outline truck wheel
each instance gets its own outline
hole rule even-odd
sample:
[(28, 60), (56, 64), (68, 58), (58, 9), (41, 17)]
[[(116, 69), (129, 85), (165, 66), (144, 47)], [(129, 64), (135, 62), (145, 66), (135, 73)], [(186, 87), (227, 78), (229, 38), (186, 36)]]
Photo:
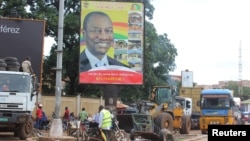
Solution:
[(184, 116), (183, 118), (182, 116), (182, 128), (180, 130), (180, 134), (189, 134), (190, 133), (191, 123), (190, 118), (188, 116)]
[(161, 129), (165, 129), (163, 128), (167, 129), (172, 132), (173, 130), (173, 120), (172, 116), (168, 113), (161, 113), (161, 114), (157, 116), (155, 121), (156, 125), (160, 127)]
[(22, 140), (26, 140), (26, 138), (27, 138), (32, 134), (33, 130), (33, 122), (30, 120), (29, 122), (21, 124), (19, 131), (19, 138)]

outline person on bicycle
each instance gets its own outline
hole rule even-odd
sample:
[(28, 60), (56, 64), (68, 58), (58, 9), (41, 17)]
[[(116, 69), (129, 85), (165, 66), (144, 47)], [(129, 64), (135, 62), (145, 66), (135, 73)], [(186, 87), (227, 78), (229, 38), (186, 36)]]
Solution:
[(63, 124), (63, 129), (67, 129), (68, 127), (68, 123), (70, 120), (70, 112), (68, 107), (65, 107), (65, 109), (63, 117), (63, 122), (62, 120)]
[(69, 107), (65, 107), (65, 110), (63, 118), (64, 121), (69, 121), (70, 119), (70, 112), (68, 108)]
[(99, 122), (99, 118), (100, 114), (98, 111), (93, 117), (92, 120), (89, 125), (91, 127), (98, 127)]
[(73, 111), (72, 113), (71, 111), (70, 116), (70, 121), (74, 121), (76, 118)]
[(79, 113), (79, 117), (82, 124), (85, 124), (83, 123), (87, 120), (88, 116), (88, 113), (86, 112), (84, 107), (83, 107), (81, 112)]
[(100, 112), (99, 119), (99, 129), (104, 140), (104, 141), (108, 141), (106, 140), (110, 137), (111, 131), (110, 132), (112, 125), (112, 113), (111, 115), (110, 111), (106, 110), (103, 105), (100, 105), (99, 108), (99, 114)]

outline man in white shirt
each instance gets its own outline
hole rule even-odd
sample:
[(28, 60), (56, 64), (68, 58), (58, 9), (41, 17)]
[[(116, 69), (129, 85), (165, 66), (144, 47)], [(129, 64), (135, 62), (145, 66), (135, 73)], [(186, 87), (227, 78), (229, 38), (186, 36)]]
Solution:
[(93, 120), (95, 123), (99, 123), (99, 116), (100, 116), (99, 112), (97, 113), (93, 116)]

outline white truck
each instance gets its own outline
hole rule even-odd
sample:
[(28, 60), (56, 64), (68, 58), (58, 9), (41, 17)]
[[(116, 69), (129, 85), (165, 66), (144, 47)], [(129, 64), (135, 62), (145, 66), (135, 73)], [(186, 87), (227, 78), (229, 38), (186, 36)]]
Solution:
[[(39, 84), (35, 82), (35, 77), (34, 77), (28, 73), (23, 72), (19, 72), (19, 65), (14, 57), (7, 57), (0, 60), (0, 98), (0, 132), (14, 132), (14, 136), (18, 137), (22, 140), (24, 140), (30, 136), (33, 131), (33, 126), (32, 113), (35, 107), (36, 100), (36, 96), (38, 91)], [(8, 89), (2, 89), (3, 85), (8, 85)], [(4, 84), (6, 80), (8, 80), (8, 84)], [(9, 62), (7, 63), (4, 62)]]
[(233, 99), (235, 103), (235, 105), (239, 106), (240, 108), (241, 106), (241, 101), (240, 97), (233, 97)]
[(192, 113), (192, 99), (190, 98), (178, 96), (176, 96), (176, 104), (180, 104), (183, 108), (184, 115), (189, 116), (191, 117)]
[(243, 122), (242, 117), (241, 105), (241, 101), (240, 97), (233, 97), (233, 99), (235, 106), (233, 108), (234, 115), (237, 120), (237, 122), (240, 122), (240, 124), (244, 124), (244, 120)]
[[(0, 88), (6, 79), (9, 79), (9, 85), (8, 89), (0, 89), (0, 127), (0, 132), (14, 132), (14, 136), (18, 137), (23, 140), (27, 138), (32, 132), (33, 128), (33, 122), (31, 116), (35, 106), (37, 96), (37, 93), (40, 93), (41, 87), (37, 82), (42, 82), (43, 58), (43, 49), (45, 30), (45, 25), (46, 21), (44, 20), (25, 19), (17, 18), (0, 17), (0, 27), (2, 27), (2, 30), (0, 30), (0, 41), (1, 45), (0, 58)], [(29, 73), (19, 72), (20, 64), (26, 57), (30, 57), (34, 74), (36, 74), (36, 77), (30, 75)]]

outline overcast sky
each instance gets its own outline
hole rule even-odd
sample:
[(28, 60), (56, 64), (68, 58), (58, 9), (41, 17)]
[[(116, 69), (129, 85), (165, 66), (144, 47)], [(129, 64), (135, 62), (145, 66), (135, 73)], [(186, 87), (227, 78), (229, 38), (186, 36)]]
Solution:
[[(152, 0), (155, 10), (152, 21), (156, 28), (159, 34), (167, 33), (168, 37), (177, 49), (178, 55), (175, 62), (177, 66), (176, 70), (169, 74), (181, 75), (181, 71), (188, 69), (193, 72), (193, 81), (199, 84), (218, 84), (218, 81), (223, 80), (250, 80), (250, 4), (250, 0)], [(50, 49), (48, 47), (53, 40), (49, 41), (46, 37), (45, 42), (45, 48), (44, 53), (48, 56)], [(242, 68), (240, 72), (239, 65)], [(240, 41), (241, 43), (241, 52), (240, 49)]]
[[(154, 18), (152, 21), (159, 34), (167, 33), (168, 37), (177, 49), (178, 55), (175, 62), (177, 66), (176, 70), (169, 74), (181, 75), (181, 71), (188, 69), (193, 72), (193, 81), (199, 84), (218, 84), (218, 81), (225, 80), (250, 80), (250, 7), (250, 0), (153, 0), (152, 3), (155, 7)], [(240, 72), (239, 65), (242, 68)]]

